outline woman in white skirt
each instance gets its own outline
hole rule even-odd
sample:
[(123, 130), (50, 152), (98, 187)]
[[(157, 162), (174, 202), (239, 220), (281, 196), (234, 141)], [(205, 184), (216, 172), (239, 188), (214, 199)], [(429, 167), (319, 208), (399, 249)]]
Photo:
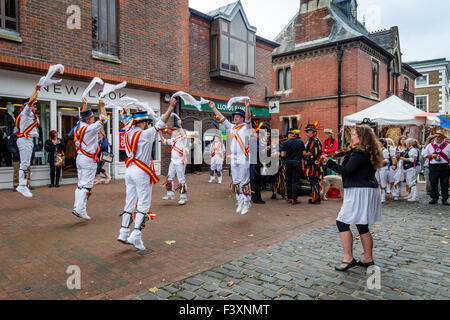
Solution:
[[(397, 166), (400, 159), (402, 156), (403, 158), (407, 149), (406, 142), (406, 138), (405, 136), (401, 136), (398, 142), (398, 144), (396, 150), (395, 155), (397, 162)], [(401, 196), (402, 186), (402, 181), (398, 182), (400, 183), (394, 184), (394, 188), (392, 190), (392, 197), (393, 195), (395, 201), (399, 200)], [(396, 165), (396, 170), (398, 169), (400, 170)]]
[(385, 140), (388, 146), (388, 149), (390, 157), (389, 173), (388, 178), (388, 184), (386, 190), (386, 194), (391, 194), (391, 185), (393, 189), (393, 187), (395, 179), (394, 180), (395, 175), (395, 171), (397, 163), (396, 154), (396, 148), (395, 144), (391, 138), (385, 138)]
[(377, 170), (376, 175), (377, 180), (381, 189), (381, 200), (383, 204), (386, 200), (386, 192), (388, 184), (389, 176), (389, 170), (390, 156), (389, 151), (387, 148), (387, 143), (385, 139), (381, 138), (379, 140), (380, 147), (382, 148), (382, 152), (385, 165), (385, 166)]
[[(373, 244), (373, 239), (368, 227), (381, 220), (381, 198), (379, 185), (375, 177), (376, 171), (384, 166), (383, 154), (376, 137), (370, 126), (356, 126), (351, 135), (352, 145), (356, 146), (345, 156), (342, 166), (322, 155), (322, 160), (328, 168), (342, 175), (344, 190), (344, 202), (336, 221), (342, 243), (344, 250), (344, 258), (341, 265), (334, 268), (338, 271), (346, 271), (351, 268), (357, 266), (368, 267), (375, 264), (372, 254)], [(363, 258), (358, 262), (354, 259), (353, 252), (353, 235), (350, 229), (350, 225), (356, 225), (359, 232), (364, 252)]]

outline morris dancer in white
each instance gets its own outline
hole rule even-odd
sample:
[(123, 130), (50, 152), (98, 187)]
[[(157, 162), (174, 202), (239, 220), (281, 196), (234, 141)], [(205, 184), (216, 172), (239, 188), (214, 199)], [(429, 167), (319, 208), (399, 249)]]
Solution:
[(408, 202), (415, 202), (419, 200), (418, 196), (417, 185), (417, 178), (418, 174), (416, 169), (418, 164), (419, 158), (419, 153), (418, 149), (414, 148), (415, 140), (410, 138), (406, 140), (406, 145), (407, 149), (406, 150), (403, 157), (400, 157), (400, 160), (403, 160), (403, 166), (405, 174), (405, 179), (407, 184), (408, 198)]
[(97, 167), (99, 147), (98, 142), (98, 132), (103, 128), (106, 118), (105, 103), (99, 98), (100, 113), (98, 121), (95, 121), (95, 117), (91, 109), (87, 109), (87, 101), (83, 97), (83, 104), (81, 110), (79, 121), (74, 129), (75, 145), (77, 152), (76, 165), (77, 163), (78, 186), (75, 192), (75, 198), (74, 207), (72, 214), (80, 218), (87, 220), (91, 220), (86, 211), (87, 202), (92, 193)]
[(382, 203), (386, 202), (386, 196), (389, 179), (389, 165), (391, 160), (389, 151), (387, 148), (387, 143), (385, 139), (381, 138), (380, 140), (379, 138), (379, 143), (382, 149), (382, 152), (384, 160), (385, 166), (377, 170), (376, 175), (376, 177), (380, 186), (381, 190), (381, 201)]
[[(145, 226), (145, 221), (154, 219), (154, 215), (150, 212), (152, 192), (152, 185), (158, 183), (159, 180), (154, 169), (153, 159), (151, 157), (153, 144), (158, 131), (166, 127), (166, 123), (170, 116), (176, 104), (176, 99), (171, 99), (169, 107), (166, 113), (157, 122), (155, 126), (149, 127), (150, 120), (147, 112), (137, 112), (132, 115), (130, 127), (127, 131), (125, 135), (126, 152), (128, 157), (125, 162), (127, 167), (125, 176), (126, 190), (126, 203), (122, 215), (122, 222), (119, 236), (117, 240), (125, 244), (132, 244), (139, 250), (146, 250), (142, 240), (142, 231)], [(130, 227), (132, 220), (132, 214), (136, 212), (134, 218), (134, 229), (130, 236)]]
[[(165, 139), (162, 133), (160, 132), (162, 143), (171, 147), (171, 162), (169, 166), (167, 179), (164, 185), (166, 188), (168, 194), (162, 200), (174, 200), (175, 196), (175, 191), (179, 191), (181, 194), (178, 204), (183, 206), (187, 201), (187, 188), (185, 175), (186, 165), (186, 136), (182, 126), (181, 120), (179, 119), (170, 139)], [(173, 182), (176, 174), (179, 182), (178, 186), (175, 190)]]
[(213, 183), (215, 179), (215, 174), (217, 174), (218, 179), (218, 183), (221, 184), (222, 182), (222, 173), (223, 165), (225, 150), (224, 146), (222, 142), (222, 137), (218, 134), (214, 136), (214, 140), (211, 146), (210, 153), (210, 178), (209, 183)]
[(251, 121), (250, 104), (248, 100), (246, 100), (245, 107), (245, 111), (238, 109), (233, 113), (234, 121), (234, 126), (218, 111), (213, 102), (209, 103), (210, 108), (213, 110), (216, 116), (226, 129), (231, 131), (231, 143), (230, 147), (231, 157), (231, 170), (233, 182), (233, 188), (236, 195), (237, 204), (238, 206), (236, 212), (244, 215), (247, 214), (251, 206), (250, 172), (249, 145), (250, 135), (250, 131), (252, 128)]
[(32, 95), (23, 105), (23, 109), (15, 120), (15, 124), (18, 129), (16, 133), (17, 138), (17, 145), (19, 150), (20, 156), (19, 184), (16, 190), (26, 197), (31, 199), (32, 194), (27, 186), (27, 173), (26, 171), (30, 165), (34, 144), (32, 138), (39, 137), (39, 133), (37, 129), (40, 123), (39, 117), (36, 113), (38, 108), (34, 105), (37, 101), (37, 96), (41, 86), (37, 85)]

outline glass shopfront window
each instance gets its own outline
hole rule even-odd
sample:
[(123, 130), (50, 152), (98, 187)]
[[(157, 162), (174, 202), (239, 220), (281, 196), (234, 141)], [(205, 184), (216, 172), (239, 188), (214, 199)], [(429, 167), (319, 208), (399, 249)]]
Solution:
[[(0, 167), (12, 167), (14, 162), (19, 160), (18, 155), (10, 151), (11, 150), (17, 149), (16, 143), (10, 140), (11, 136), (15, 134), (17, 131), (15, 124), (15, 119), (20, 113), (22, 105), (23, 99), (16, 98), (0, 97)], [(40, 126), (38, 127), (39, 137), (34, 139), (34, 151), (32, 156), (31, 163), (34, 166), (47, 164), (47, 157), (44, 148), (44, 143), (48, 136), (50, 124), (50, 114), (49, 103), (45, 101), (38, 101), (36, 104), (38, 108), (38, 113), (40, 120)], [(10, 143), (10, 148), (8, 148), (8, 143)]]

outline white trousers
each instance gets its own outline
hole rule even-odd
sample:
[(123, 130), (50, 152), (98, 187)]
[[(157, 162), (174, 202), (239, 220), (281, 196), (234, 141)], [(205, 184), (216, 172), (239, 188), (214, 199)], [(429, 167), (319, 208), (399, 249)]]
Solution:
[[(168, 179), (172, 184), (173, 186), (173, 182), (176, 175), (180, 184), (186, 185), (186, 180), (185, 175), (186, 165), (182, 164), (176, 164), (172, 161), (170, 162), (168, 173)], [(173, 196), (175, 195), (173, 191), (168, 191), (166, 196)], [(181, 194), (181, 199), (187, 199), (187, 194), (185, 194), (187, 193)], [(187, 186), (186, 189), (187, 191)]]
[(97, 167), (97, 163), (91, 158), (78, 154), (76, 160), (78, 180), (78, 187), (75, 191), (75, 195), (74, 210), (79, 213), (83, 213), (87, 214), (86, 208), (91, 189), (93, 188)]
[(236, 193), (236, 200), (239, 202), (243, 201), (244, 202), (250, 202), (251, 198), (251, 194), (245, 195), (243, 193), (243, 187), (250, 183), (250, 166), (249, 162), (245, 163), (237, 163), (231, 164), (231, 172), (234, 185), (239, 186), (239, 193)]
[(414, 200), (418, 200), (417, 183), (417, 179), (418, 175), (415, 167), (405, 170), (405, 176), (407, 185), (411, 188), (411, 190), (408, 196), (408, 198)]
[(133, 213), (136, 210), (145, 214), (149, 212), (151, 206), (152, 186), (150, 183), (150, 178), (148, 174), (132, 163), (129, 168), (126, 169), (125, 179), (126, 187), (126, 203), (124, 209), (125, 212)]
[(27, 176), (26, 171), (30, 165), (34, 145), (33, 140), (32, 138), (28, 138), (22, 137), (17, 140), (17, 145), (19, 150), (20, 156), (19, 179), (19, 185), (22, 186), (27, 186)]
[(223, 164), (221, 163), (215, 162), (211, 162), (210, 168), (211, 172), (213, 171), (218, 172), (222, 172), (223, 168)]
[[(393, 185), (395, 186), (394, 187), (390, 189), (391, 193), (393, 197), (400, 197), (401, 193), (401, 191), (402, 183), (400, 182), (398, 186)], [(388, 180), (390, 184), (393, 183), (395, 183), (395, 175), (397, 170), (395, 170), (391, 168), (389, 171)]]
[(387, 188), (389, 184), (389, 170), (386, 168), (382, 168), (376, 171), (376, 177), (380, 186), (381, 190), (381, 193), (382, 201), (384, 201), (386, 200), (386, 196)]

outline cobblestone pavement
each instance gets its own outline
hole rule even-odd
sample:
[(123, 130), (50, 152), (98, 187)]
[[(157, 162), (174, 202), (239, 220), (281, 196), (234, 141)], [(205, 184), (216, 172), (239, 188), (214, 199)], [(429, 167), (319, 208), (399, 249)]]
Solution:
[[(360, 267), (354, 268), (345, 273), (334, 272), (334, 266), (342, 260), (342, 250), (336, 226), (330, 225), (284, 242), (261, 249), (243, 258), (235, 259), (207, 271), (177, 282), (151, 290), (135, 299), (142, 300), (169, 299), (202, 300), (206, 299), (219, 300), (225, 299), (230, 300), (309, 300), (313, 299), (328, 300), (374, 300), (378, 299), (397, 300), (450, 299), (450, 288), (449, 211), (448, 207), (428, 205), (428, 196), (421, 194), (422, 201), (418, 203), (409, 203), (404, 201), (392, 202), (384, 206), (382, 222), (372, 227), (375, 245), (374, 258), (376, 263), (381, 269), (381, 289), (368, 290), (366, 270)], [(355, 237), (354, 248), (355, 259), (362, 257), (362, 249), (359, 239)], [(356, 230), (352, 228), (354, 235), (358, 235)]]
[[(226, 175), (223, 184), (208, 184), (209, 174), (186, 175), (189, 188), (188, 203), (179, 207), (176, 201), (163, 201), (164, 190), (159, 184), (153, 187), (152, 211), (157, 215), (156, 221), (148, 223), (143, 233), (143, 242), (151, 251), (141, 256), (132, 246), (125, 246), (117, 241), (125, 199), (125, 186), (123, 181), (114, 181), (111, 185), (96, 185), (88, 204), (88, 212), (92, 220), (86, 223), (72, 215), (75, 185), (62, 186), (58, 189), (36, 188), (30, 201), (17, 193), (9, 190), (0, 190), (0, 299), (130, 299), (155, 286), (176, 281), (209, 269), (222, 263), (248, 255), (267, 246), (282, 242), (332, 223), (340, 205), (340, 201), (330, 201), (319, 206), (306, 204), (308, 197), (301, 198), (303, 205), (293, 206), (281, 200), (270, 200), (271, 192), (262, 193), (267, 205), (254, 205), (245, 217), (236, 213), (235, 200), (229, 191), (231, 179)], [(69, 276), (66, 271), (70, 265), (79, 266), (81, 271), (81, 290), (68, 290), (66, 283)]]

